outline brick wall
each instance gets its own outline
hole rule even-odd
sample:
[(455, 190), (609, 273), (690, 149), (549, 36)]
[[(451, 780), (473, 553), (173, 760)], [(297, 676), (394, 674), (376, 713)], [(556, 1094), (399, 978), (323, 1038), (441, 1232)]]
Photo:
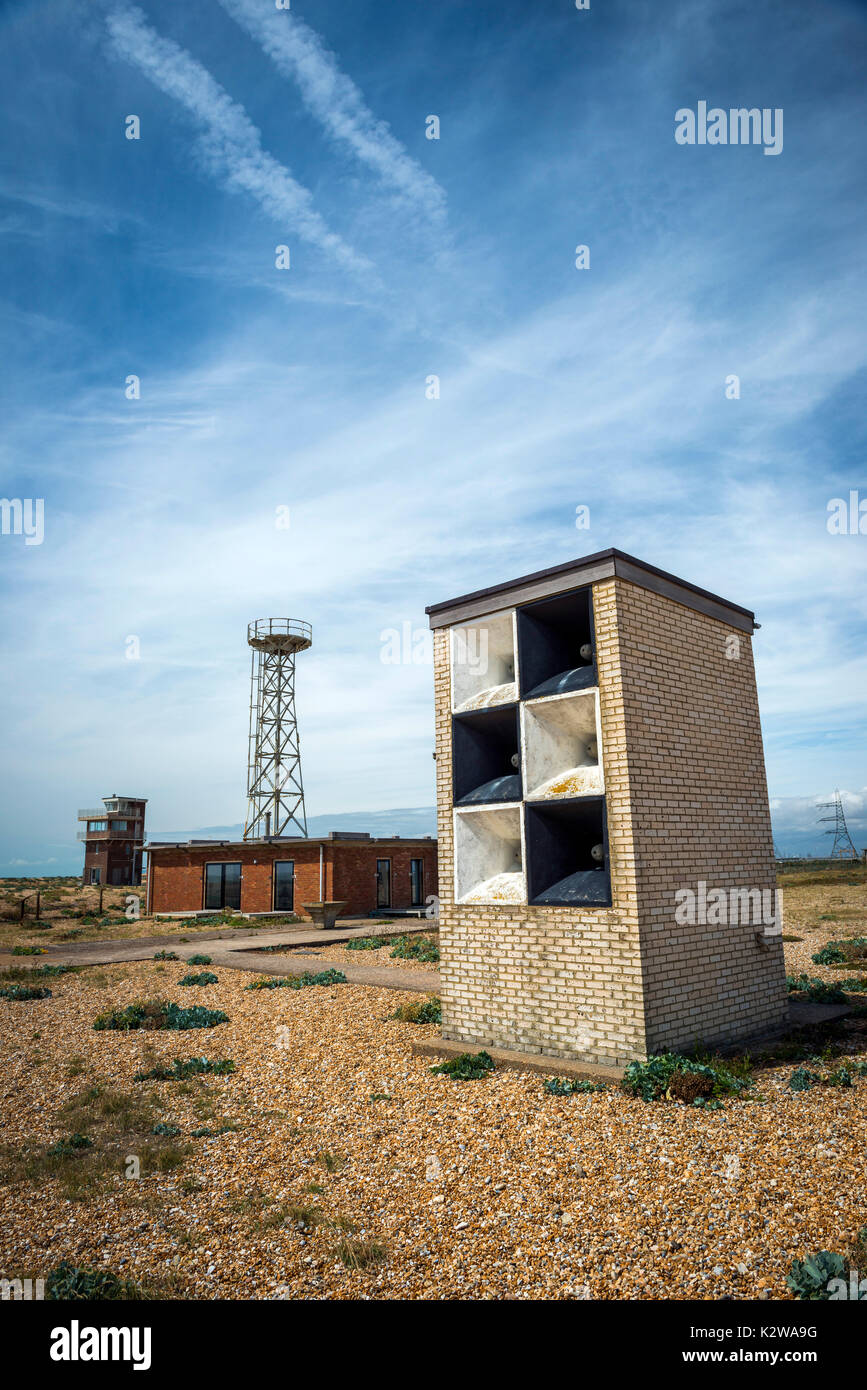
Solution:
[(433, 633), (441, 917), (441, 966), (444, 1038), (616, 1065), (661, 1050), (755, 1032), (785, 1016), (785, 987), (779, 939), (764, 953), (755, 942), (755, 928), (676, 927), (674, 891), (704, 878), (715, 885), (773, 886), (774, 865), (751, 647), (742, 632), (740, 662), (726, 659), (725, 642), (736, 630), (618, 578), (594, 584), (593, 595), (612, 895), (611, 908), (471, 906), (454, 902), (449, 631), (442, 627)]
[[(303, 903), (320, 901), (319, 843), (286, 847), (260, 845), (184, 847), (159, 850), (149, 858), (153, 881), (151, 912), (201, 911), (204, 905), (204, 876), (206, 863), (242, 862), (241, 910), (245, 912), (269, 912), (273, 904), (273, 863), (278, 860), (295, 860), (295, 912), (306, 919)], [(376, 907), (376, 858), (392, 859), (392, 907), (410, 907), (410, 859), (424, 859), (424, 896), (437, 893), (436, 843), (331, 841), (324, 844), (324, 894), (327, 899), (347, 899), (346, 915), (366, 915)]]
[(376, 859), (381, 858), (391, 859), (391, 907), (406, 908), (412, 906), (411, 897), (410, 861), (415, 857), (423, 860), (423, 883), (422, 902), (428, 895), (437, 895), (437, 842), (430, 841), (422, 844), (392, 842), (376, 846), (337, 841), (334, 846), (333, 891), (335, 899), (349, 899), (347, 914), (364, 914), (374, 909), (376, 904)]
[(628, 746), (633, 817), (639, 853), (635, 865), (639, 904), (648, 1051), (670, 1050), (743, 1036), (781, 1022), (787, 1011), (781, 937), (755, 939), (762, 923), (677, 925), (674, 892), (706, 883), (709, 890), (748, 887), (773, 893), (777, 885), (751, 638), (716, 620), (639, 587), (618, 581), (617, 606), (623, 705)]

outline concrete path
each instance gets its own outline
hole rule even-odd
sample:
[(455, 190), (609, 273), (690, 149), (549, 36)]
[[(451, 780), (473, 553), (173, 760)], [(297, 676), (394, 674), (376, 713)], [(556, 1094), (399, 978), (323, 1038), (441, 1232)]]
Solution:
[[(43, 945), (49, 962), (83, 966), (109, 964), (153, 959), (156, 947), (170, 947), (182, 961), (195, 954), (210, 954), (213, 965), (276, 976), (300, 975), (307, 970), (316, 973), (331, 966), (319, 956), (306, 954), (294, 949), (284, 953), (265, 952), (260, 948), (275, 945), (290, 947), (326, 947), (360, 936), (391, 936), (436, 930), (436, 922), (401, 921), (399, 929), (366, 923), (332, 929), (234, 929), (208, 936), (203, 931), (184, 943), (175, 936), (146, 937), (130, 940), (108, 940)], [(439, 974), (422, 966), (386, 967), (358, 962), (337, 966), (350, 982), (382, 988), (437, 994), (439, 988)], [(10, 957), (10, 951), (4, 951), (10, 958), (8, 963), (26, 967), (37, 964), (37, 958)]]

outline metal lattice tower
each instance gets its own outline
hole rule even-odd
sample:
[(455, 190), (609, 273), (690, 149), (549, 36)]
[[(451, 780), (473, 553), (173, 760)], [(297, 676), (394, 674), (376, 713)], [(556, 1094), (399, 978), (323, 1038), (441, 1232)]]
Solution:
[(308, 622), (289, 619), (264, 619), (248, 625), (248, 643), (252, 650), (250, 717), (247, 790), (248, 806), (243, 838), (248, 839), (299, 833), (306, 837), (307, 830), (294, 695), (296, 654), (312, 646), (312, 628)]
[(820, 823), (834, 821), (834, 828), (824, 832), (829, 835), (833, 834), (835, 838), (830, 858), (835, 859), (860, 858), (848, 831), (839, 790), (835, 788), (835, 798), (833, 802), (819, 804), (823, 807), (831, 809), (834, 814), (820, 818)]

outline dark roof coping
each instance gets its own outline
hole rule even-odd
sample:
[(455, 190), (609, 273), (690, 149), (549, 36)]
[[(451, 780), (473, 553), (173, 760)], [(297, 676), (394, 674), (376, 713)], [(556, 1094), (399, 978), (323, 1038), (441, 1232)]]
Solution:
[(500, 608), (566, 592), (573, 588), (615, 577), (637, 584), (750, 633), (757, 625), (752, 611), (615, 548), (608, 549), (426, 607), (432, 629), (486, 615)]

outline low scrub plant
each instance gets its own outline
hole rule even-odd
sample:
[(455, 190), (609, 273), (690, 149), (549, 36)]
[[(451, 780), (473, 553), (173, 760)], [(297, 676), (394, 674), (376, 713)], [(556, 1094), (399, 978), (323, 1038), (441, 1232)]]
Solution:
[(788, 1287), (798, 1299), (813, 1301), (830, 1300), (831, 1294), (828, 1286), (831, 1280), (846, 1278), (846, 1263), (843, 1256), (835, 1252), (822, 1250), (804, 1260), (793, 1259), (786, 1280)]
[(687, 1104), (716, 1108), (722, 1097), (739, 1095), (752, 1084), (748, 1078), (737, 1074), (718, 1061), (711, 1063), (701, 1062), (678, 1054), (669, 1053), (649, 1058), (646, 1062), (631, 1062), (627, 1067), (621, 1084), (624, 1091), (647, 1102), (658, 1100), (680, 1100)]
[(211, 972), (204, 971), (197, 974), (188, 974), (179, 981), (179, 985), (184, 987), (197, 986), (206, 986), (212, 984), (218, 983), (218, 977)]
[(43, 948), (33, 945), (17, 945), (13, 947), (11, 954), (14, 956), (37, 956), (47, 954)]
[(825, 982), (814, 977), (809, 977), (805, 972), (796, 977), (787, 975), (787, 984), (789, 993), (803, 993), (811, 1002), (828, 1003), (846, 1003), (845, 995), (838, 984)]
[(133, 1281), (122, 1278), (108, 1270), (90, 1270), (74, 1266), (65, 1260), (49, 1273), (45, 1282), (45, 1298), (55, 1300), (97, 1301), (112, 1300), (136, 1300), (142, 1298), (142, 1292)]
[(356, 937), (346, 941), (345, 946), (346, 950), (360, 951), (377, 950), (382, 949), (385, 945), (390, 944), (390, 939), (385, 937)]
[(209, 965), (212, 963), (212, 959), (209, 955), (201, 954), (194, 954), (188, 957), (187, 963), (190, 965), (201, 965), (199, 966)]
[(93, 1141), (88, 1137), (77, 1132), (66, 1138), (62, 1138), (47, 1150), (47, 1156), (53, 1158), (75, 1157), (81, 1150), (93, 1147)]
[(424, 962), (438, 962), (440, 958), (439, 946), (431, 938), (423, 936), (408, 936), (404, 935), (395, 939), (390, 954), (391, 958), (417, 960)]
[(416, 1024), (437, 1024), (442, 1022), (441, 1001), (436, 995), (426, 996), (423, 1001), (414, 1001), (400, 1006), (390, 1018), (396, 1020)]
[(94, 1030), (184, 1030), (214, 1027), (228, 1021), (228, 1015), (218, 1010), (209, 1010), (199, 1005), (186, 1008), (164, 1000), (136, 1001), (124, 1008), (117, 1008), (103, 1012), (93, 1021)]
[(867, 958), (867, 937), (859, 936), (829, 942), (819, 951), (812, 956), (812, 962), (819, 964), (844, 964), (851, 961), (858, 961)]
[(268, 977), (254, 981), (244, 988), (252, 991), (281, 988), (300, 989), (313, 986), (328, 986), (347, 982), (344, 972), (333, 969), (329, 969), (323, 972), (313, 973), (306, 971), (296, 977)]
[(176, 961), (179, 959), (178, 954), (172, 951), (160, 950), (154, 954), (153, 959), (159, 961)]
[(607, 1083), (580, 1079), (549, 1078), (544, 1081), (544, 1090), (549, 1094), (560, 1096), (579, 1094), (590, 1094), (609, 1090)]
[(486, 1051), (482, 1050), (478, 1054), (463, 1053), (430, 1068), (431, 1073), (449, 1076), (453, 1079), (458, 1080), (483, 1079), (487, 1074), (495, 1069), (495, 1062)]
[(160, 1065), (148, 1071), (136, 1073), (133, 1079), (137, 1082), (152, 1080), (164, 1081), (173, 1080), (183, 1081), (195, 1076), (206, 1074), (217, 1075), (226, 1075), (235, 1072), (236, 1064), (230, 1059), (213, 1060), (202, 1057), (193, 1057), (188, 1059), (175, 1059), (170, 1066)]
[(0, 989), (0, 997), (16, 1002), (20, 1002), (43, 999), (52, 997), (52, 991), (46, 987), (33, 987), (22, 984), (15, 984), (4, 988)]

